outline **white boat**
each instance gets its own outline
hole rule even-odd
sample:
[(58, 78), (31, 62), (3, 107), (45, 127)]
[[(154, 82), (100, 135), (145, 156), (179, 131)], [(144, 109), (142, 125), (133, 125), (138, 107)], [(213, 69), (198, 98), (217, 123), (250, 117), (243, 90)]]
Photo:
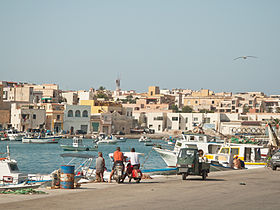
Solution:
[(97, 145), (92, 146), (88, 146), (83, 144), (83, 138), (79, 137), (81, 138), (74, 137), (73, 140), (72, 145), (59, 145), (62, 147), (64, 151), (95, 151), (99, 148), (98, 147)]
[(202, 149), (205, 153), (217, 153), (222, 146), (223, 144), (219, 142), (215, 142), (213, 138), (212, 140), (209, 136), (201, 134), (182, 134), (181, 138), (176, 141), (175, 145), (173, 150), (156, 147), (153, 147), (154, 150), (159, 153), (159, 154), (164, 161), (167, 165), (169, 167), (176, 167), (177, 159), (177, 157), (181, 148), (186, 148), (190, 146), (191, 145), (196, 145), (198, 149)]
[(49, 143), (58, 143), (59, 139), (60, 141), (61, 136), (55, 136), (51, 134), (48, 134), (30, 133), (28, 134), (24, 137), (22, 139), (22, 143), (36, 143), (40, 144)]
[(10, 141), (21, 141), (24, 135), (23, 134), (18, 132), (19, 131), (14, 130), (10, 130), (7, 132), (7, 136)]
[(116, 139), (118, 140), (116, 141), (121, 142), (126, 142), (127, 139), (125, 137), (121, 137)]
[(99, 139), (97, 143), (98, 145), (101, 144), (114, 144), (118, 143), (118, 142), (117, 138), (113, 135), (109, 136), (108, 136), (104, 138), (103, 137), (99, 138)]
[[(0, 160), (0, 191), (2, 191), (10, 189), (14, 190), (14, 189), (35, 188), (39, 187), (42, 183), (38, 183), (30, 182), (30, 175), (23, 173), (20, 172), (16, 160), (10, 158), (9, 146), (7, 146), (7, 156), (5, 157), (1, 157)], [(33, 174), (32, 176), (37, 178), (35, 179), (41, 179), (42, 176), (37, 175)]]
[(150, 138), (146, 136), (141, 136), (139, 140), (139, 142), (152, 142)]
[(255, 145), (251, 144), (235, 144), (227, 143), (229, 144), (225, 144), (218, 150), (220, 151), (216, 154), (205, 154), (205, 156), (208, 160), (209, 161), (217, 161), (221, 164), (226, 167), (232, 167), (233, 158), (236, 156), (245, 163), (245, 168), (251, 169), (252, 168), (257, 168), (266, 166), (266, 162), (264, 158), (262, 158), (262, 154), (263, 152), (267, 152), (267, 149), (262, 146)]

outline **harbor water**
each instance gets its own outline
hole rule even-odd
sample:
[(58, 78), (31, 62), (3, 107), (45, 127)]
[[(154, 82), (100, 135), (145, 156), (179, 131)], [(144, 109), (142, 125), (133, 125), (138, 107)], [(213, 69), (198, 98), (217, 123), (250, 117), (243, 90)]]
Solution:
[[(146, 146), (142, 143), (138, 142), (138, 139), (129, 139), (125, 142), (120, 142), (114, 145), (104, 144), (98, 145), (98, 151), (90, 151), (77, 152), (63, 151), (59, 144), (72, 144), (72, 139), (61, 139), (58, 144), (33, 144), (23, 143), (20, 141), (0, 141), (0, 153), (6, 153), (6, 145), (9, 144), (10, 150), (10, 154), (11, 158), (17, 160), (19, 169), (21, 172), (28, 173), (36, 173), (47, 174), (52, 172), (57, 169), (59, 169), (61, 165), (66, 165), (72, 158), (63, 158), (59, 155), (65, 153), (86, 154), (93, 155), (97, 157), (97, 152), (99, 151), (103, 153), (103, 156), (105, 160), (106, 166), (110, 170), (112, 167), (112, 162), (107, 154), (114, 152), (117, 146), (119, 146), (123, 152), (129, 152), (133, 146), (137, 152), (144, 153), (145, 155), (140, 157), (141, 169), (153, 169), (166, 168), (166, 165), (159, 155), (159, 154), (152, 150), (152, 146)], [(88, 146), (93, 146), (92, 139), (84, 139), (83, 143)], [(156, 144), (162, 144), (165, 142), (161, 140), (152, 140)], [(83, 161), (76, 159), (77, 163)], [(93, 164), (95, 167), (95, 159)]]

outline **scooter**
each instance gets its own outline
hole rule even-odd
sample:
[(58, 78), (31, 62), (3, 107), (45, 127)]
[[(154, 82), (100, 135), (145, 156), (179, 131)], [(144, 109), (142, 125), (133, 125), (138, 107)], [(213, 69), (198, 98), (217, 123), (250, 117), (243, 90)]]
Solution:
[(140, 169), (139, 170), (138, 166), (133, 166), (129, 163), (128, 162), (127, 169), (127, 173), (129, 180), (130, 183), (133, 178), (136, 182), (137, 183), (139, 183), (140, 182), (142, 177), (142, 173)]
[(118, 183), (124, 182), (123, 181), (123, 165), (120, 163), (116, 163), (114, 170), (113, 179)]

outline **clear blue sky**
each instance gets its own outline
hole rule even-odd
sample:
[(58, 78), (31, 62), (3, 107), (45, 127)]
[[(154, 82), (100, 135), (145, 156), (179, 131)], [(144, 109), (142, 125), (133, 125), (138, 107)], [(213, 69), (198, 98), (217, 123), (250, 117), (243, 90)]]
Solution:
[[(231, 1), (219, 0), (181, 0), (148, 0), (128, 1), (116, 0), (107, 1), (83, 0), (79, 1), (63, 0), (0, 0), (0, 80), (23, 81), (38, 83), (58, 83), (62, 89), (88, 89), (92, 87), (97, 88), (102, 85), (109, 89), (115, 89), (115, 80), (119, 74), (121, 78), (121, 88), (128, 90), (146, 91), (149, 85), (157, 85), (163, 88), (185, 88), (194, 89), (207, 88), (216, 91), (263, 91), (269, 94), (280, 94), (279, 86), (280, 72), (280, 0), (237, 0)], [(245, 60), (241, 59), (233, 61), (234, 57), (252, 55), (259, 57)]]

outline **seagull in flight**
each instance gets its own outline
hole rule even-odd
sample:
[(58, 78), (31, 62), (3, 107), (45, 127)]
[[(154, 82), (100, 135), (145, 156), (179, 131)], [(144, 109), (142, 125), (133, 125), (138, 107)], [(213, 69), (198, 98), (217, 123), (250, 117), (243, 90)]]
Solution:
[(242, 57), (238, 57), (233, 60), (241, 59), (254, 58), (258, 58), (255, 56), (240, 56)]

